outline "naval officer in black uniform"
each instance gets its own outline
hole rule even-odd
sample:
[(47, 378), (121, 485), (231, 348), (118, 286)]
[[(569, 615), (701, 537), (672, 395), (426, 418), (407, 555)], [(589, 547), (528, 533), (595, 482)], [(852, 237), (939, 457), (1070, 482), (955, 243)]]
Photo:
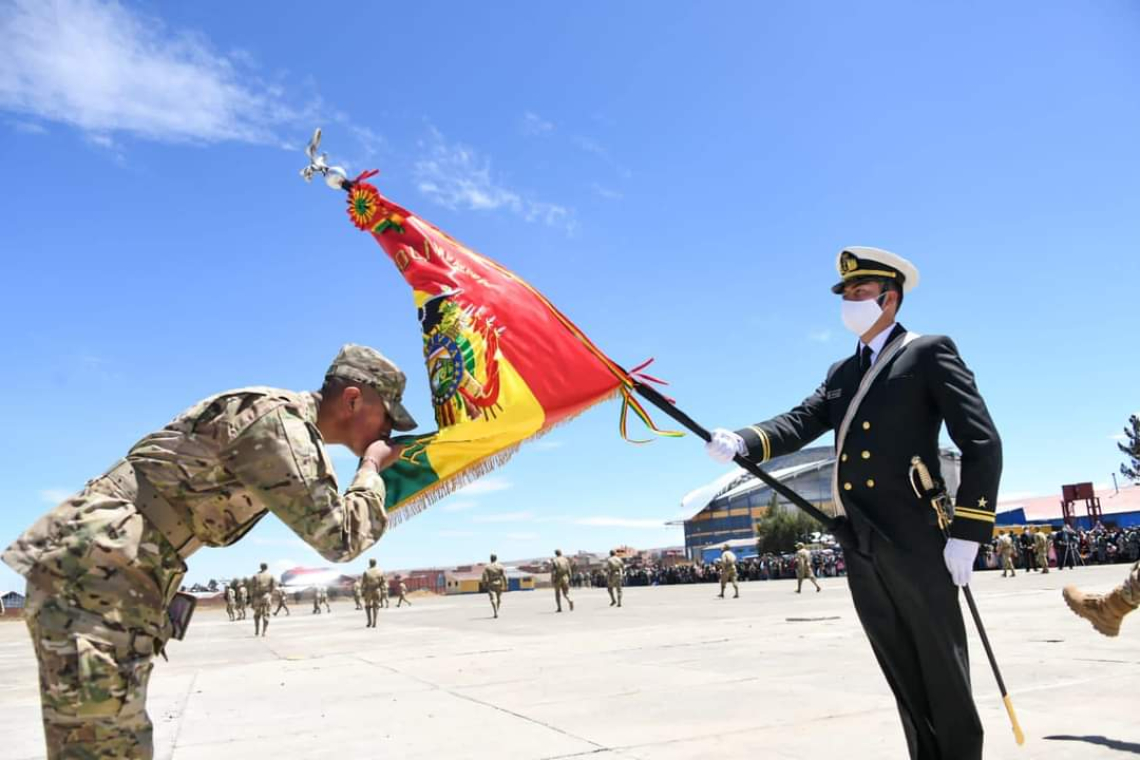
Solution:
[[(832, 365), (820, 387), (792, 411), (736, 431), (717, 429), (706, 449), (713, 458), (725, 463), (738, 453), (759, 462), (800, 449), (828, 431), (835, 430), (837, 459), (832, 480), (833, 502), (847, 520), (841, 534), (845, 545), (849, 587), (861, 622), (898, 705), (911, 758), (918, 760), (976, 760), (982, 757), (983, 729), (971, 695), (966, 636), (957, 588), (968, 583), (980, 542), (991, 540), (1002, 459), (1000, 439), (971, 373), (948, 336), (917, 336), (895, 322), (903, 297), (918, 284), (918, 270), (904, 258), (876, 248), (850, 247), (840, 252), (837, 264), (842, 280), (831, 289), (842, 298), (842, 322), (859, 337), (856, 353)], [(920, 456), (936, 478), (940, 478), (938, 439), (943, 422), (963, 457), (949, 541), (943, 537), (929, 504), (916, 496), (908, 480), (911, 457)]]

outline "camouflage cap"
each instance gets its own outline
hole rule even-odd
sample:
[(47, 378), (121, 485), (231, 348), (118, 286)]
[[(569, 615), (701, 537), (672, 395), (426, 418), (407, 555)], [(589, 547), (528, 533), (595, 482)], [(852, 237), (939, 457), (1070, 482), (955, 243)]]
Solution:
[(330, 378), (340, 378), (372, 387), (382, 398), (393, 422), (393, 428), (399, 431), (410, 431), (418, 425), (400, 401), (407, 382), (404, 373), (392, 362), (377, 351), (369, 347), (353, 344), (345, 344), (326, 372), (326, 380)]

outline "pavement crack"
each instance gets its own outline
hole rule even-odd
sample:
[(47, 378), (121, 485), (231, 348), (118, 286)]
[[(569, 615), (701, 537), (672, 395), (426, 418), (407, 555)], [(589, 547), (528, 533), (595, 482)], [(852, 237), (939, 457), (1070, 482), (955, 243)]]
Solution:
[(177, 712), (178, 720), (171, 743), (168, 757), (172, 759), (177, 750), (182, 728), (185, 722), (186, 710), (189, 701), (194, 691), (198, 677), (201, 671), (195, 670), (184, 695), (179, 704)]

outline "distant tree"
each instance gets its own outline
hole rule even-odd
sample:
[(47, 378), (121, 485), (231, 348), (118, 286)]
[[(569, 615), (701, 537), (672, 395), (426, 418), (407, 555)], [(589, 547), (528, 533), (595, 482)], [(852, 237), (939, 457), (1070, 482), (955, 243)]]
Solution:
[(760, 553), (768, 552), (780, 554), (794, 551), (796, 542), (807, 540), (811, 533), (822, 531), (822, 525), (813, 518), (798, 509), (787, 510), (778, 508), (778, 495), (774, 494), (767, 513), (757, 523), (758, 542), (757, 547)]
[(1129, 426), (1124, 428), (1125, 442), (1118, 444), (1118, 448), (1130, 459), (1129, 463), (1122, 464), (1120, 470), (1123, 475), (1133, 481), (1140, 481), (1140, 417), (1133, 415), (1129, 418)]
[(207, 587), (210, 592), (214, 592), (218, 590), (218, 583), (216, 579), (211, 579), (208, 583)]

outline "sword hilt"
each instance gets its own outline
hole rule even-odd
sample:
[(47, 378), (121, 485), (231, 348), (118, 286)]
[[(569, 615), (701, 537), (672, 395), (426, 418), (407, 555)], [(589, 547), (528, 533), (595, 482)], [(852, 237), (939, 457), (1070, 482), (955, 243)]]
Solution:
[[(916, 455), (912, 457), (910, 470), (912, 487), (921, 498), (925, 497), (930, 500), (931, 507), (936, 511), (939, 527), (943, 532), (949, 527), (950, 521), (944, 503), (947, 498), (945, 492), (939, 490), (929, 470), (920, 457)], [(919, 494), (914, 482), (914, 475), (917, 475), (924, 494)]]

